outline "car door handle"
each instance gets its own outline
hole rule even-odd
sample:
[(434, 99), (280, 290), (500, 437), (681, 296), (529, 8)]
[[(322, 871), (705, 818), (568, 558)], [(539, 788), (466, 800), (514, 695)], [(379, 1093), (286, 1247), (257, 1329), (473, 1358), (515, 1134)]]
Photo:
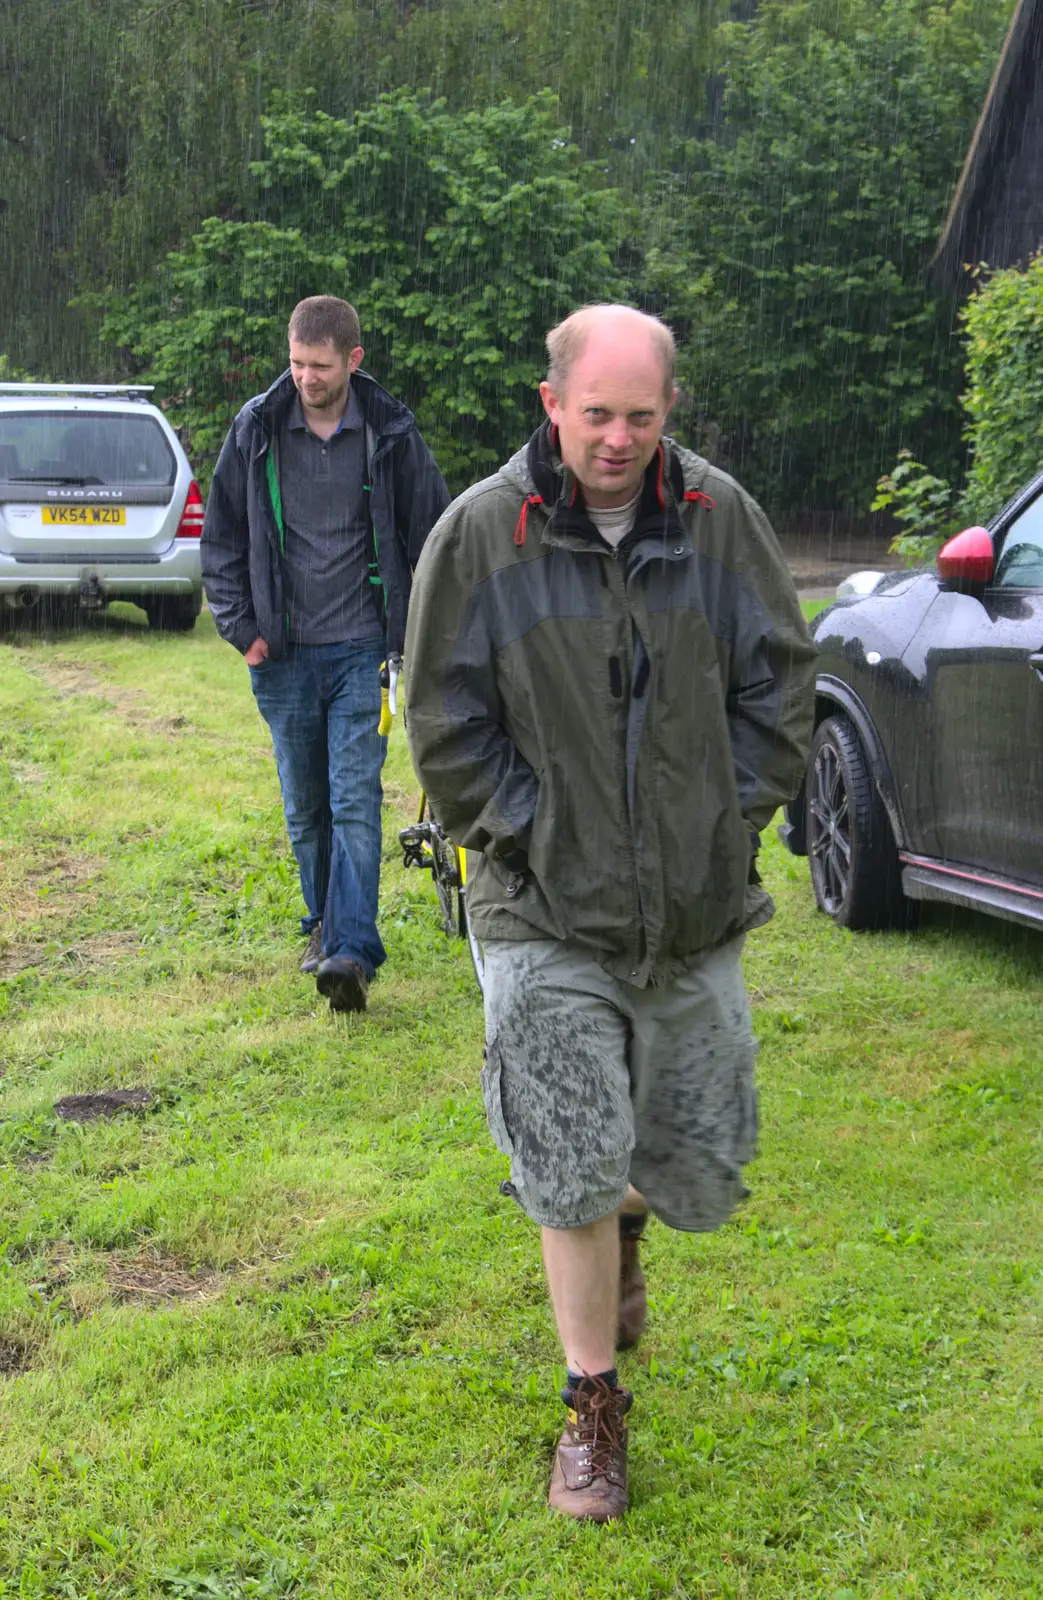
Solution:
[(1028, 662), (1030, 666), (1043, 681), (1043, 652), (1037, 652), (1029, 655)]

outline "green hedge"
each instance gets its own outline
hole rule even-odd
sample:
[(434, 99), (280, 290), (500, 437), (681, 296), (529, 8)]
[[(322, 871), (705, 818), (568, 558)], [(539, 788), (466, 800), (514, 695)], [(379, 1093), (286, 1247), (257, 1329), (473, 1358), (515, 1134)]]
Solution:
[(970, 447), (970, 467), (963, 492), (902, 449), (895, 467), (879, 480), (872, 510), (890, 509), (903, 527), (891, 547), (911, 566), (931, 560), (944, 541), (963, 526), (988, 523), (1007, 500), (1043, 468), (1043, 251), (1025, 269), (1011, 268), (991, 273), (979, 267), (980, 286), (961, 311), (967, 389), (960, 398), (966, 416), (965, 437)]
[(987, 521), (1013, 493), (1043, 467), (1043, 251), (1024, 270), (1010, 269), (993, 274), (970, 300), (963, 312), (967, 389), (962, 401), (968, 417), (967, 436), (972, 448), (972, 463), (962, 507), (968, 521)]

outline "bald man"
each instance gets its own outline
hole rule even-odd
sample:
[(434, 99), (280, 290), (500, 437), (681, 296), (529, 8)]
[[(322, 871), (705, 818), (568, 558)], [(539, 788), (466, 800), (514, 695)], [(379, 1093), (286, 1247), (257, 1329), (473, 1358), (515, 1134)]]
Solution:
[(626, 306), (592, 306), (576, 313), (549, 334), (544, 425), (500, 471), (455, 500), (433, 531), (416, 572), (405, 656), (410, 665), (408, 732), (415, 767), (442, 826), (469, 852), (468, 913), (485, 949), (487, 1049), (482, 1084), (491, 1133), (512, 1164), (508, 1190), (542, 1231), (546, 1276), (567, 1367), (567, 1416), (551, 1475), (550, 1505), (576, 1518), (607, 1522), (626, 1512), (629, 1391), (618, 1383), (615, 1350), (635, 1344), (647, 1317), (638, 1245), (649, 1210), (674, 1230), (714, 1230), (746, 1193), (741, 1176), (755, 1143), (754, 1041), (739, 959), (745, 935), (774, 911), (755, 869), (760, 832), (800, 785), (812, 729), (813, 650), (786, 566), (765, 515), (735, 481), (663, 434), (674, 395), (675, 342), (665, 325)]

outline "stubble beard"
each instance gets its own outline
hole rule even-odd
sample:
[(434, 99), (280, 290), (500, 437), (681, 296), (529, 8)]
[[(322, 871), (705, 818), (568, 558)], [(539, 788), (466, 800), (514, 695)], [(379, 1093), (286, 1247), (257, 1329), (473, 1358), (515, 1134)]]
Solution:
[(343, 414), (346, 409), (351, 379), (347, 379), (339, 391), (331, 392), (330, 387), (326, 386), (323, 391), (325, 398), (321, 403), (309, 398), (303, 390), (297, 389), (306, 415), (310, 415), (321, 421), (328, 421)]

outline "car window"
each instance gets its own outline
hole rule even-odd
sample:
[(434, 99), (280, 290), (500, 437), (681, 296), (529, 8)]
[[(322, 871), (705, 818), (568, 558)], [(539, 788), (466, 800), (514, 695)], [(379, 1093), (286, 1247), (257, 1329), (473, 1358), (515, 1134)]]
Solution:
[(0, 484), (62, 482), (73, 484), (166, 487), (175, 483), (177, 460), (161, 427), (153, 417), (94, 412), (77, 411), (0, 414)]
[(1022, 588), (1043, 588), (1043, 494), (1040, 494), (1010, 525), (1005, 535), (994, 582), (999, 587)]

